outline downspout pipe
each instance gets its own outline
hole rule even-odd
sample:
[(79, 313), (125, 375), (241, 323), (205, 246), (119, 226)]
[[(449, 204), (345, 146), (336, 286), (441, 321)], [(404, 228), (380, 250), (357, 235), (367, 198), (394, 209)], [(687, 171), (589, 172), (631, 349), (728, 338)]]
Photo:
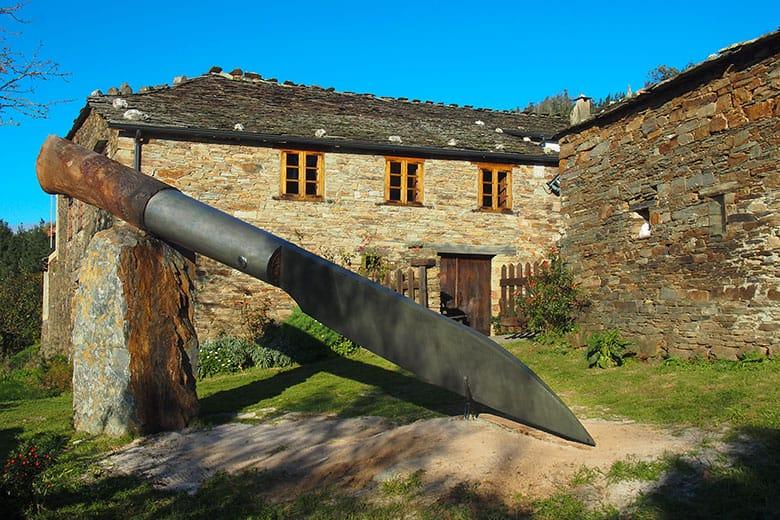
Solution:
[(136, 130), (134, 140), (134, 169), (139, 172), (141, 171), (141, 167), (142, 149), (143, 139), (141, 130)]

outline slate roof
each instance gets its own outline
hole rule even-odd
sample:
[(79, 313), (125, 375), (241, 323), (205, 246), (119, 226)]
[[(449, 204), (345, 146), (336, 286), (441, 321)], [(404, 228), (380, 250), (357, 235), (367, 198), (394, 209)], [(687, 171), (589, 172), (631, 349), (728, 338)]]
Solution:
[[(255, 134), (304, 137), (325, 142), (354, 142), (467, 151), (488, 152), (494, 154), (541, 156), (545, 153), (540, 145), (528, 141), (528, 136), (538, 141), (548, 138), (568, 125), (565, 119), (541, 115), (483, 109), (335, 91), (331, 89), (265, 80), (254, 74), (226, 73), (219, 71), (179, 82), (174, 86), (165, 86), (127, 95), (95, 95), (88, 98), (87, 105), (68, 136), (73, 135), (90, 110), (95, 110), (114, 127), (185, 129), (204, 129)], [(141, 111), (133, 114), (139, 119), (129, 120), (128, 110)]]
[(699, 63), (670, 78), (640, 90), (633, 96), (607, 107), (590, 118), (580, 123), (563, 129), (552, 137), (556, 140), (565, 135), (576, 133), (592, 126), (613, 122), (627, 114), (667, 100), (677, 96), (719, 76), (730, 66), (737, 64), (748, 65), (780, 52), (780, 28), (754, 39), (736, 43), (718, 51)]

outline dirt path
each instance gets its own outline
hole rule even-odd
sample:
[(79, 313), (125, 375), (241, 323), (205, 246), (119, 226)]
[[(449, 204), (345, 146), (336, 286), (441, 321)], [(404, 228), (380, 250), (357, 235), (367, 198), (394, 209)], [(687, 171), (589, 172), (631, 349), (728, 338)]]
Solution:
[(207, 429), (162, 434), (138, 440), (110, 455), (102, 464), (111, 473), (136, 473), (150, 479), (160, 488), (195, 492), (203, 481), (218, 471), (232, 473), (247, 469), (266, 470), (280, 476), (273, 491), (290, 493), (310, 491), (326, 483), (363, 488), (377, 482), (423, 470), (425, 484), (432, 490), (445, 490), (464, 482), (480, 482), (480, 491), (510, 499), (518, 493), (544, 497), (566, 484), (582, 465), (606, 470), (616, 461), (632, 457), (651, 460), (669, 452), (683, 452), (698, 443), (697, 433), (679, 435), (636, 423), (596, 420), (583, 421), (598, 445), (594, 448), (585, 447), (510, 423), (498, 424), (498, 418), (467, 420), (460, 418), (438, 418), (395, 427), (376, 417), (342, 419), (324, 416), (302, 417), (290, 414), (278, 421), (258, 424), (230, 423)]

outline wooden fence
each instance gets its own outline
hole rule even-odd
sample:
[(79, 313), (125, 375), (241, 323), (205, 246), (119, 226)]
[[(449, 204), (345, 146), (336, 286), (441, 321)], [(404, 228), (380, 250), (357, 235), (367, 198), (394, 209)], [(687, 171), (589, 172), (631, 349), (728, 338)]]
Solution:
[(406, 269), (397, 269), (386, 273), (383, 281), (383, 285), (413, 300), (423, 306), (428, 307), (428, 285), (427, 268), (435, 266), (435, 259), (421, 259), (419, 260), (413, 260), (410, 267)]
[(501, 327), (508, 331), (516, 331), (522, 329), (524, 325), (522, 318), (517, 311), (517, 297), (527, 294), (530, 279), (547, 268), (548, 264), (545, 260), (544, 262), (508, 264), (502, 266), (500, 282), (501, 296), (499, 302), (499, 317)]

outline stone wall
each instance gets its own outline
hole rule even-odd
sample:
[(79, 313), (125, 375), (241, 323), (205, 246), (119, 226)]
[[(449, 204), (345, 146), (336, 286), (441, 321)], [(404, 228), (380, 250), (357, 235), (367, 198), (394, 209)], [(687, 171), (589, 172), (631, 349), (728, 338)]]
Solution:
[[(113, 225), (113, 216), (108, 213), (69, 197), (57, 196), (56, 225), (56, 238), (55, 249), (49, 258), (48, 271), (44, 273), (46, 286), (41, 337), (41, 353), (45, 358), (60, 354), (69, 356), (72, 352), (71, 340), (72, 328), (72, 298), (78, 286), (78, 272), (83, 255), (90, 240), (95, 233)], [(100, 141), (109, 140), (110, 132), (104, 120), (93, 113), (86, 120), (74, 137), (73, 142), (94, 150)], [(115, 147), (115, 137), (108, 145), (106, 152), (110, 155)]]
[[(384, 204), (385, 157), (326, 152), (324, 162), (324, 200), (320, 202), (279, 200), (280, 150), (269, 148), (152, 139), (144, 145), (142, 169), (192, 196), (341, 264), (356, 269), (359, 264), (359, 248), (364, 247), (378, 251), (395, 266), (408, 267), (411, 258), (436, 256), (437, 252), (449, 246), (467, 246), (500, 252), (493, 260), (493, 295), (494, 315), (498, 312), (500, 266), (505, 262), (538, 259), (560, 237), (559, 198), (545, 192), (545, 183), (557, 174), (557, 167), (518, 166), (513, 169), (513, 214), (477, 212), (477, 165), (466, 161), (426, 160), (424, 166), (424, 207), (401, 207)], [(223, 330), (236, 330), (242, 305), (267, 299), (281, 318), (294, 304), (280, 290), (203, 258), (198, 258), (196, 326), (201, 339), (212, 337)], [(430, 306), (438, 311), (438, 267), (429, 270)], [(120, 139), (120, 148), (129, 149), (133, 145), (131, 139)]]
[[(562, 242), (563, 255), (576, 270), (578, 279), (590, 293), (593, 304), (584, 321), (586, 328), (617, 327), (651, 353), (662, 352), (686, 358), (696, 355), (732, 359), (751, 350), (777, 355), (780, 324), (780, 196), (780, 59), (776, 54), (761, 61), (728, 67), (676, 97), (658, 100), (651, 106), (642, 105), (615, 121), (600, 123), (564, 138), (561, 143), (562, 210), (567, 220), (567, 237)], [(652, 227), (649, 237), (638, 237), (646, 217)]]

